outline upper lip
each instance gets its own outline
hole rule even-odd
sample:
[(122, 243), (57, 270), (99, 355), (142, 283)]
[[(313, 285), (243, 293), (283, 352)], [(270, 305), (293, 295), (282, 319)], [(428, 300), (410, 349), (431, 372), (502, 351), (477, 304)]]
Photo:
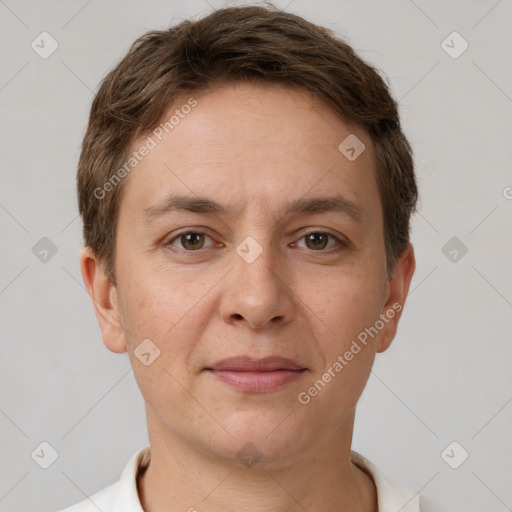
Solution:
[(207, 369), (217, 371), (236, 371), (259, 372), (283, 370), (303, 370), (305, 368), (292, 360), (279, 356), (273, 356), (257, 359), (245, 356), (240, 357), (235, 357), (221, 360), (206, 368)]

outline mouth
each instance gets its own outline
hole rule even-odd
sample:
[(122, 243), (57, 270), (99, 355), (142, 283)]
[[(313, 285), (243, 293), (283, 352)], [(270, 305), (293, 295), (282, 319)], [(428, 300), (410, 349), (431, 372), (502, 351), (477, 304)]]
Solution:
[(239, 357), (222, 360), (209, 367), (205, 368), (206, 371), (223, 382), (242, 391), (259, 393), (273, 391), (282, 387), (300, 378), (308, 369), (289, 359), (278, 356), (273, 356), (261, 359), (255, 359), (248, 357)]

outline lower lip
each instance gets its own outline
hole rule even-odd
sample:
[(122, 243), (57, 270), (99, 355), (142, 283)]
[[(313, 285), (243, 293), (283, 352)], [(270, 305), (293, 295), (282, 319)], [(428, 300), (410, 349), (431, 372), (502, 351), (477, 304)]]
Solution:
[(249, 392), (267, 392), (275, 390), (298, 379), (306, 369), (302, 370), (281, 370), (262, 372), (236, 371), (225, 371), (207, 370), (216, 377), (226, 383), (241, 390)]

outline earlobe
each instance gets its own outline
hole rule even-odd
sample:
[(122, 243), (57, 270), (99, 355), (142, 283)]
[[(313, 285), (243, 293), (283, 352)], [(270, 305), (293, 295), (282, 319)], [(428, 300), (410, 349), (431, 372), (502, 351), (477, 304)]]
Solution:
[(415, 259), (413, 245), (409, 243), (396, 263), (394, 272), (387, 285), (388, 289), (387, 298), (383, 307), (382, 313), (387, 321), (384, 328), (380, 334), (377, 344), (377, 352), (383, 352), (388, 349), (396, 334), (399, 320), (401, 316), (415, 269)]
[(126, 352), (126, 345), (124, 329), (121, 320), (121, 316), (116, 286), (106, 278), (101, 264), (90, 247), (83, 247), (81, 252), (80, 259), (81, 270), (84, 283), (87, 289), (92, 301), (102, 334), (103, 340), (108, 349), (116, 353), (121, 353)]

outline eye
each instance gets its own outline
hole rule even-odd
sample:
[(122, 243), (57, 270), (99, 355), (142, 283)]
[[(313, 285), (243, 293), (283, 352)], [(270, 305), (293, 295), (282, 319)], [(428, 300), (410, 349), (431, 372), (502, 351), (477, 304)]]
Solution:
[[(311, 232), (303, 236), (300, 241), (304, 240), (305, 242), (306, 248), (311, 249), (315, 251), (320, 251), (325, 249), (329, 249), (336, 246), (344, 246), (345, 244), (332, 234), (323, 232), (317, 232)], [(328, 245), (329, 238), (334, 241), (334, 244)]]
[(189, 231), (179, 234), (169, 241), (167, 245), (174, 245), (175, 240), (181, 244), (181, 248), (187, 251), (193, 251), (205, 248), (205, 238), (212, 240), (211, 238), (204, 233), (195, 231)]

